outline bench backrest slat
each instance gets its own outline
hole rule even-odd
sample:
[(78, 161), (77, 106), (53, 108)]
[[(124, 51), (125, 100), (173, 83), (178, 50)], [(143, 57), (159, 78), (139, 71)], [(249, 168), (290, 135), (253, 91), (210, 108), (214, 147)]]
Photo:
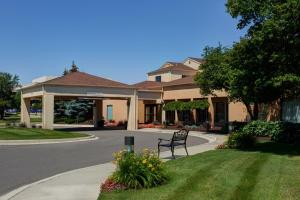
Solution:
[(174, 141), (185, 141), (185, 143), (188, 136), (189, 131), (185, 129), (181, 129), (181, 130), (174, 132), (172, 139), (172, 143)]

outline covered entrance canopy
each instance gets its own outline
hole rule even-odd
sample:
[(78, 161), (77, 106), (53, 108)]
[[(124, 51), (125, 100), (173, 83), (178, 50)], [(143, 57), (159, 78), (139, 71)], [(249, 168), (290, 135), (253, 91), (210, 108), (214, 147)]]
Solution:
[[(101, 114), (102, 99), (119, 99), (128, 101), (128, 119), (127, 130), (134, 130), (138, 128), (138, 101), (139, 91), (135, 88), (129, 85), (81, 72), (74, 72), (67, 75), (57, 78), (52, 79), (47, 81), (26, 86), (21, 89), (21, 121), (28, 127), (30, 127), (30, 100), (33, 99), (38, 98), (42, 99), (42, 127), (46, 129), (53, 129), (54, 119), (54, 103), (55, 99), (68, 99), (72, 98), (89, 99), (94, 101), (94, 109), (93, 116), (95, 125)], [(160, 92), (144, 92), (140, 91), (142, 98), (156, 99), (161, 97)]]

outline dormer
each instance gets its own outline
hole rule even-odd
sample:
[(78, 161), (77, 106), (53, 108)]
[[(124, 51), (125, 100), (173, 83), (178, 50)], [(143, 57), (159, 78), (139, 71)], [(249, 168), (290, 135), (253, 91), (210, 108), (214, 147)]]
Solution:
[(204, 63), (203, 59), (199, 58), (190, 57), (186, 58), (183, 62), (183, 64), (192, 68), (196, 70), (199, 70), (199, 66)]
[(150, 81), (163, 82), (167, 82), (182, 78), (188, 76), (192, 76), (196, 74), (197, 70), (196, 70), (193, 68), (183, 64), (184, 63), (170, 62), (166, 62), (166, 63), (159, 68), (159, 69), (152, 71), (148, 73), (148, 80)]

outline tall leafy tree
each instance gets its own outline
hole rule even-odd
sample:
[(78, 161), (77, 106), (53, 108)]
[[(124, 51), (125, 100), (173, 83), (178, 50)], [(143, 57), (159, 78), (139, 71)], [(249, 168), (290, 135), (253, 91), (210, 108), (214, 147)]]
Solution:
[(9, 107), (14, 99), (14, 94), (15, 96), (14, 90), (19, 84), (19, 80), (18, 76), (9, 74), (9, 73), (0, 72), (0, 119), (4, 119), (4, 115), (5, 109)]
[[(230, 15), (235, 18), (239, 18), (239, 22), (237, 26), (240, 29), (247, 29), (246, 41), (241, 41), (239, 46), (244, 45), (248, 51), (243, 51), (236, 53), (236, 57), (241, 56), (248, 57), (248, 60), (251, 60), (254, 70), (259, 70), (266, 75), (264, 82), (265, 85), (273, 86), (272, 97), (275, 98), (281, 98), (298, 95), (300, 75), (300, 0), (228, 0), (227, 4), (227, 8)], [(254, 52), (250, 52), (251, 48)]]
[(300, 51), (300, 0), (228, 0), (227, 5), (228, 12), (235, 18), (239, 18), (238, 29), (247, 29), (247, 34), (238, 42), (234, 44), (232, 48), (227, 49), (220, 46), (215, 48), (207, 47), (204, 51), (204, 58), (207, 62), (201, 66), (202, 73), (198, 73), (195, 79), (204, 94), (212, 94), (214, 90), (225, 89), (228, 93), (231, 100), (243, 102), (246, 106), (249, 114), (252, 119), (258, 119), (258, 105), (262, 103), (268, 103), (282, 98), (291, 97), (299, 95), (300, 75), (300, 59), (299, 55)]

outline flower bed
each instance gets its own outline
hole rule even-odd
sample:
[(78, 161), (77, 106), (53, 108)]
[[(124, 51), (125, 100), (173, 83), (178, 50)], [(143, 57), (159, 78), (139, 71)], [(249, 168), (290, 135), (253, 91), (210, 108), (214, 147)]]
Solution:
[(165, 172), (165, 168), (163, 162), (157, 157), (156, 152), (146, 149), (141, 153), (129, 153), (126, 151), (121, 151), (114, 154), (114, 162), (117, 166), (116, 170), (113, 174), (101, 187), (105, 192), (109, 192), (117, 190), (132, 189), (151, 188), (163, 184), (167, 181), (167, 176)]

